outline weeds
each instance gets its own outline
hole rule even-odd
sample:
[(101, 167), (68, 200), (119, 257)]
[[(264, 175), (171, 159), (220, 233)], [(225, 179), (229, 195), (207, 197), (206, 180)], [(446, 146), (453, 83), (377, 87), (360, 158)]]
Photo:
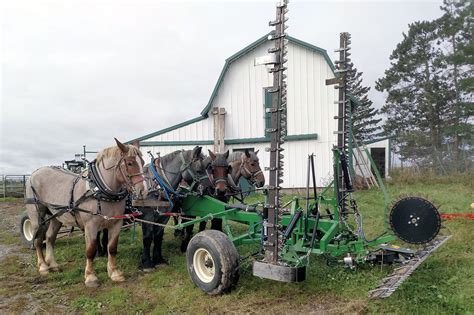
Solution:
[[(26, 268), (25, 279), (39, 278), (39, 290), (56, 289), (70, 301), (68, 311), (91, 313), (197, 313), (256, 313), (264, 310), (268, 313), (310, 313), (436, 314), (440, 313), (457, 314), (468, 313), (474, 311), (474, 246), (473, 221), (456, 220), (443, 223), (446, 227), (441, 233), (454, 235), (451, 239), (426, 260), (398, 290), (388, 299), (376, 301), (367, 300), (367, 292), (390, 272), (390, 268), (363, 266), (354, 271), (345, 269), (341, 266), (329, 267), (324, 257), (314, 255), (311, 259), (306, 281), (298, 284), (287, 284), (253, 277), (251, 263), (242, 264), (240, 282), (232, 293), (216, 297), (207, 295), (194, 286), (188, 275), (184, 256), (179, 249), (180, 241), (167, 230), (165, 234), (164, 254), (169, 260), (169, 266), (160, 266), (154, 273), (144, 274), (138, 270), (141, 251), (141, 233), (138, 227), (137, 241), (133, 240), (133, 231), (123, 232), (120, 237), (118, 263), (128, 280), (120, 284), (113, 283), (106, 275), (106, 258), (97, 258), (93, 264), (102, 286), (97, 289), (84, 288), (84, 241), (81, 235), (58, 240), (56, 250), (57, 261), (64, 270), (60, 273), (52, 273), (43, 279), (36, 276), (34, 252), (31, 252), (30, 264), (20, 267), (11, 267), (16, 261), (4, 260), (0, 265), (0, 289), (10, 277), (19, 276), (22, 272), (21, 268)], [(473, 190), (465, 177), (449, 182), (441, 179), (431, 182), (426, 179), (416, 179), (410, 184), (394, 175), (394, 179), (387, 185), (392, 198), (402, 194), (421, 194), (437, 204), (441, 204), (443, 212), (471, 212), (470, 204), (473, 200)], [(364, 216), (365, 226), (368, 236), (375, 235), (382, 229), (384, 202), (380, 191), (373, 189), (355, 193), (359, 207)], [(17, 287), (10, 290), (19, 295), (28, 293), (29, 287)], [(255, 248), (251, 246), (240, 249), (241, 253), (250, 252)], [(259, 200), (261, 196), (252, 196), (247, 202)], [(285, 196), (286, 201), (292, 196)]]

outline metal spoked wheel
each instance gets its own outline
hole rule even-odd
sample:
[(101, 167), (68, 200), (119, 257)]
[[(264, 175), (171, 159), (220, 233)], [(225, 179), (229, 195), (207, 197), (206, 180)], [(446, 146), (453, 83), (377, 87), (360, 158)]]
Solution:
[(213, 295), (229, 292), (239, 279), (239, 255), (234, 245), (224, 233), (216, 230), (205, 230), (195, 235), (189, 243), (186, 252), (188, 272), (193, 282), (206, 293)]
[(193, 258), (193, 265), (195, 269), (196, 274), (202, 282), (208, 283), (211, 282), (214, 277), (215, 273), (215, 264), (213, 258), (207, 250), (203, 248), (199, 248), (199, 249), (195, 251)]
[(33, 241), (34, 235), (33, 228), (31, 220), (26, 213), (21, 217), (20, 224), (20, 236), (23, 243), (30, 248), (33, 248)]

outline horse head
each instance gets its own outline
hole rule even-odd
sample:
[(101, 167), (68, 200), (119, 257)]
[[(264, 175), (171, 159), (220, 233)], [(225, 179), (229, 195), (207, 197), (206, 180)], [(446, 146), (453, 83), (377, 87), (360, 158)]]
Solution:
[(205, 157), (202, 153), (202, 147), (196, 146), (193, 150), (181, 151), (181, 160), (182, 164), (180, 168), (181, 175), (183, 180), (190, 185), (194, 183), (199, 183), (201, 179), (206, 176), (206, 168)]
[[(110, 187), (125, 187), (129, 192), (141, 197), (146, 196), (148, 191), (143, 171), (144, 162), (140, 150), (136, 147), (132, 145), (125, 145), (115, 138), (116, 146), (108, 148), (100, 152), (97, 157), (97, 164), (102, 164), (105, 171), (113, 171), (113, 176), (109, 176)], [(103, 176), (105, 180), (106, 175), (104, 171)], [(114, 180), (117, 183), (113, 183)]]
[(231, 167), (228, 163), (229, 151), (227, 151), (223, 154), (215, 153), (208, 149), (210, 157), (210, 163), (208, 164), (207, 171), (211, 185), (215, 188), (215, 192), (214, 192), (216, 196), (224, 196), (228, 189), (228, 176), (231, 172)]
[(263, 173), (259, 164), (259, 159), (257, 156), (259, 150), (252, 152), (246, 149), (242, 155), (241, 158), (240, 171), (242, 176), (243, 176), (250, 182), (260, 188), (264, 186), (265, 182), (265, 178)]

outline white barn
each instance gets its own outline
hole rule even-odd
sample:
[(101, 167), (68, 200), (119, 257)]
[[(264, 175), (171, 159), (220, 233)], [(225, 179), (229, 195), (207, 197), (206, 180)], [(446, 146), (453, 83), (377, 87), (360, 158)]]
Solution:
[[(260, 164), (262, 168), (269, 165), (269, 153), (264, 150), (269, 144), (269, 138), (265, 133), (265, 128), (270, 126), (264, 108), (270, 106), (271, 98), (266, 89), (272, 85), (272, 77), (264, 66), (254, 66), (254, 58), (268, 54), (267, 50), (272, 44), (264, 36), (227, 59), (208, 102), (198, 117), (129, 141), (128, 143), (139, 143), (143, 153), (147, 151), (158, 152), (163, 155), (179, 149), (190, 149), (199, 144), (206, 150), (215, 148), (214, 140), (224, 138), (225, 149), (233, 150), (248, 149), (259, 150)], [(285, 164), (284, 188), (300, 188), (306, 186), (306, 164), (308, 154), (315, 153), (318, 186), (325, 186), (332, 178), (332, 147), (336, 142), (337, 123), (334, 118), (337, 114), (337, 92), (333, 86), (326, 86), (325, 81), (335, 77), (333, 64), (325, 50), (292, 37), (288, 37), (288, 79), (287, 136), (284, 146)], [(218, 108), (225, 110), (225, 114), (214, 114)]]

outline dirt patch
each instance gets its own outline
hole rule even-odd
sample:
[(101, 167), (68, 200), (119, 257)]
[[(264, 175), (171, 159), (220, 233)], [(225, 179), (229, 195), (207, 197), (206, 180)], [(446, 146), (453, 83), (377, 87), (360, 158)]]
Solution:
[(22, 201), (16, 202), (0, 202), (0, 313), (7, 314), (30, 314), (60, 311), (62, 314), (66, 309), (60, 305), (54, 305), (57, 300), (57, 295), (55, 291), (41, 285), (45, 280), (35, 274), (36, 270), (34, 263), (34, 252), (21, 244), (19, 234), (19, 225), (20, 219), (25, 209)]
[(21, 247), (19, 243), (19, 221), (24, 210), (24, 204), (20, 202), (0, 202), (0, 261), (4, 258), (10, 255), (15, 254), (21, 253)]

